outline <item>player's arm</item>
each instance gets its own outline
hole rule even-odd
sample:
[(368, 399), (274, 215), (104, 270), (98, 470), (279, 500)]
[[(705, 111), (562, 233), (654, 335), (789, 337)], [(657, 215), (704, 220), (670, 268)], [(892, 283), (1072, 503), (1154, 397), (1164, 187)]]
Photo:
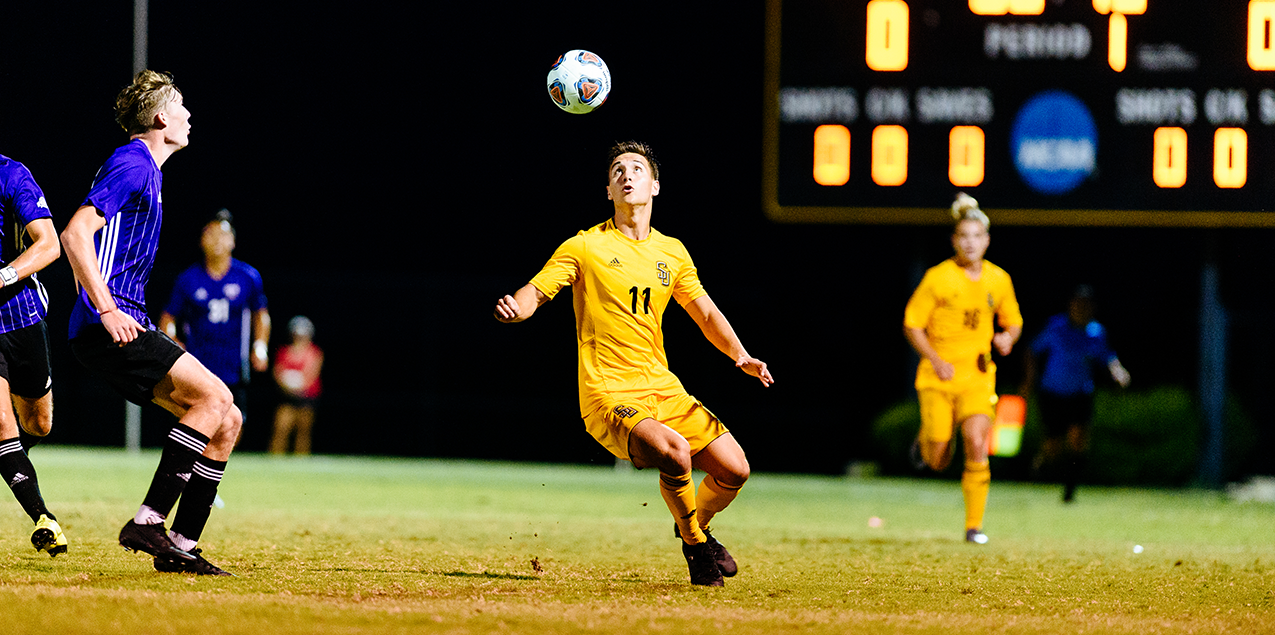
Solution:
[(268, 344), (272, 323), (267, 309), (263, 307), (254, 313), (252, 319), (252, 326), (253, 342), (251, 358), (252, 368), (259, 373), (268, 370)]
[(925, 329), (912, 327), (904, 325), (904, 334), (909, 343), (921, 357), (930, 361), (938, 378), (942, 381), (949, 381), (955, 376), (954, 366), (941, 357), (931, 343)]
[(507, 295), (498, 300), (494, 313), (495, 318), (499, 321), (505, 323), (513, 323), (525, 320), (532, 316), (538, 307), (550, 299), (532, 284), (526, 284), (512, 295)]
[(33, 240), (32, 244), (8, 266), (14, 270), (14, 276), (6, 282), (7, 276), (0, 275), (0, 286), (7, 286), (16, 283), (45, 268), (60, 256), (61, 250), (57, 232), (51, 218), (40, 218), (26, 224), (26, 232)]
[(164, 311), (161, 315), (158, 322), (158, 329), (165, 334), (172, 340), (182, 348), (185, 349), (185, 345), (178, 336), (178, 331), (176, 317), (167, 311)]
[(102, 323), (116, 344), (122, 345), (130, 342), (145, 330), (135, 319), (119, 310), (104, 280), (99, 273), (99, 265), (93, 241), (94, 234), (106, 225), (106, 220), (94, 206), (85, 205), (78, 209), (60, 235), (62, 245), (77, 282), (86, 292), (89, 300), (99, 313)]
[(702, 295), (686, 305), (686, 310), (710, 342), (718, 349), (735, 360), (736, 366), (748, 374), (757, 378), (766, 386), (773, 384), (774, 380), (765, 362), (752, 357), (748, 354), (728, 321), (708, 295)]

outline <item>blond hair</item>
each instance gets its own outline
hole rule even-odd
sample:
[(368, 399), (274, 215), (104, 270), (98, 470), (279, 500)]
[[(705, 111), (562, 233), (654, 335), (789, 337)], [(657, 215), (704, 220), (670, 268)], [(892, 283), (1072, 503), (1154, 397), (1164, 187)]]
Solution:
[(115, 106), (116, 120), (130, 135), (143, 134), (153, 129), (155, 116), (173, 99), (181, 93), (174, 84), (171, 74), (147, 70), (143, 70), (136, 75), (132, 84), (122, 90), (117, 97)]
[(977, 201), (972, 197), (960, 191), (956, 196), (955, 200), (952, 204), (951, 209), (951, 214), (957, 225), (966, 220), (973, 220), (981, 223), (985, 230), (990, 228), (990, 221), (987, 215), (980, 209)]

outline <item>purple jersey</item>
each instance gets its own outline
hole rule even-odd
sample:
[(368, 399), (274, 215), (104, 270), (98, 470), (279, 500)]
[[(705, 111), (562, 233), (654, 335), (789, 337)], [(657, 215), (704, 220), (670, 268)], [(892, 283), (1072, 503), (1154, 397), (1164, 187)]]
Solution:
[(245, 381), (249, 378), (249, 351), (252, 317), (255, 312), (267, 306), (260, 275), (252, 266), (232, 258), (229, 271), (219, 280), (214, 280), (202, 263), (191, 266), (177, 278), (171, 298), (165, 311), (174, 317), (179, 326), (187, 350), (230, 387)]
[[(144, 142), (136, 139), (117, 149), (99, 170), (88, 195), (81, 205), (94, 207), (105, 219), (106, 225), (95, 234), (95, 245), (99, 271), (119, 309), (147, 328), (154, 328), (145, 307), (145, 290), (154, 261), (162, 222), (161, 172)], [(86, 291), (81, 289), (69, 322), (69, 337), (75, 338), (85, 326), (102, 322), (99, 313), (89, 300)]]
[[(52, 217), (44, 195), (29, 171), (22, 163), (0, 155), (0, 267), (10, 264), (29, 246), (26, 228), (33, 221)], [(44, 287), (38, 280), (35, 273), (28, 278), (12, 286), (0, 288), (0, 332), (9, 332), (38, 323), (47, 313), (48, 297)]]

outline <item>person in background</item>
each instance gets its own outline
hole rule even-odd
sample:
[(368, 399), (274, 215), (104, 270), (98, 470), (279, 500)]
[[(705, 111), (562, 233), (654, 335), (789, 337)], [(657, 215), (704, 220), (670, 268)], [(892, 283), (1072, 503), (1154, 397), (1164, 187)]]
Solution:
[[(913, 450), (926, 467), (940, 472), (952, 461), (954, 429), (960, 425), (965, 461), (961, 484), (966, 510), (965, 541), (981, 545), (989, 541), (982, 528), (991, 481), (987, 444), (997, 399), (992, 351), (1006, 357), (1021, 334), (1023, 321), (1010, 276), (1003, 269), (983, 259), (990, 243), (989, 220), (974, 198), (960, 192), (951, 207), (955, 223), (951, 238), (954, 256), (929, 269), (904, 308), (904, 335), (921, 358), (915, 381), (921, 412), (921, 427)], [(996, 332), (996, 322), (1003, 330)]]
[(225, 383), (233, 394), (235, 403), (247, 422), (247, 393), (251, 371), (263, 372), (268, 369), (267, 343), (269, 339), (271, 324), (260, 274), (255, 268), (231, 256), (236, 244), (236, 233), (230, 212), (223, 208), (203, 228), (200, 242), (204, 257), (203, 263), (193, 265), (178, 276), (169, 301), (159, 320), (159, 329), (199, 360)]
[(273, 454), (286, 454), (291, 444), (294, 454), (307, 455), (311, 452), (311, 438), (316, 403), (322, 391), (320, 376), (324, 359), (323, 351), (312, 342), (314, 334), (314, 324), (305, 316), (296, 316), (289, 321), (288, 328), (291, 338), (290, 344), (279, 349), (276, 354), (273, 375), (281, 393), (281, 400), (276, 411), (273, 435), (269, 450)]
[(1051, 317), (1044, 328), (1031, 343), (1026, 358), (1023, 397), (1029, 397), (1039, 380), (1039, 390), (1034, 394), (1045, 429), (1045, 440), (1033, 463), (1033, 470), (1037, 475), (1045, 468), (1059, 466), (1064, 485), (1062, 501), (1073, 502), (1079, 480), (1087, 461), (1095, 392), (1094, 370), (1101, 365), (1121, 388), (1129, 386), (1131, 376), (1108, 345), (1104, 327), (1094, 319), (1095, 308), (1093, 288), (1087, 285), (1080, 285), (1072, 293), (1067, 312)]

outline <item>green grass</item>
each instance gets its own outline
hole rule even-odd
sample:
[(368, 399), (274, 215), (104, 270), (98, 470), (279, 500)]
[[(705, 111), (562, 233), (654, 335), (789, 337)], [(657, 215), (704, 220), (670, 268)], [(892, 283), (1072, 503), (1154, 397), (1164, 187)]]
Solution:
[[(29, 521), (11, 499), (0, 505), (0, 621), (6, 634), (39, 633), (454, 633), (844, 633), (1275, 633), (1275, 505), (1232, 504), (1212, 492), (1081, 488), (1076, 505), (1062, 506), (1055, 487), (994, 482), (986, 529), (993, 542), (981, 548), (963, 543), (960, 487), (951, 481), (841, 478), (755, 474), (735, 504), (715, 521), (715, 533), (739, 559), (741, 572), (721, 589), (691, 588), (653, 472), (620, 473), (608, 467), (323, 457), (284, 459), (248, 454), (233, 458), (221, 491), (227, 506), (215, 510), (201, 545), (210, 560), (240, 575), (230, 579), (154, 573), (147, 558), (120, 550), (114, 538), (147, 487), (158, 455), (39, 446), (32, 454), (47, 499), (68, 533), (70, 552), (53, 560), (29, 548)], [(872, 515), (885, 519), (880, 529), (867, 526)]]

